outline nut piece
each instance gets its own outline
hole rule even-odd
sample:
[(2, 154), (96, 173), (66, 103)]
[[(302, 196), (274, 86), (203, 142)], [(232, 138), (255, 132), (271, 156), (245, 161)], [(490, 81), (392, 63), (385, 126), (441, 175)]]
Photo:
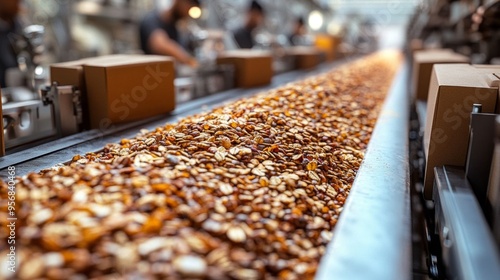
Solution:
[(240, 243), (246, 241), (246, 234), (244, 230), (242, 228), (238, 227), (232, 227), (228, 230), (227, 235), (227, 237), (232, 241), (238, 243)]
[(207, 272), (207, 265), (206, 261), (202, 258), (197, 256), (187, 255), (185, 256), (181, 256), (174, 259), (173, 263), (175, 270), (185, 277), (200, 277), (204, 276)]

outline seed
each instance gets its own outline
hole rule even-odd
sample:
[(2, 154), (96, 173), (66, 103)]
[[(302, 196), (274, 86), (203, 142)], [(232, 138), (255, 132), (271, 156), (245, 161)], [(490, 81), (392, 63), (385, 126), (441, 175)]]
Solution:
[(236, 270), (231, 272), (231, 276), (235, 279), (248, 280), (255, 280), (260, 278), (259, 276), (259, 272), (255, 270), (249, 269), (238, 269)]
[(264, 161), (261, 163), (265, 166), (270, 166), (274, 165), (273, 161), (267, 160), (265, 161)]
[(87, 192), (83, 190), (79, 190), (74, 193), (72, 197), (72, 201), (78, 203), (83, 203), (87, 202), (88, 197)]
[(47, 208), (46, 208), (32, 214), (31, 216), (31, 220), (34, 224), (39, 225), (45, 222), (50, 219), (53, 215), (53, 211), (51, 209)]
[(215, 153), (215, 159), (220, 162), (225, 160), (226, 155), (227, 154), (223, 152), (219, 152), (219, 151)]
[(237, 147), (231, 147), (229, 151), (231, 155), (237, 155), (240, 151), (241, 150)]
[(42, 257), (38, 256), (32, 257), (34, 256), (30, 256), (26, 261), (22, 267), (19, 272), (19, 279), (32, 279), (39, 278), (42, 276), (44, 269), (44, 261)]
[(268, 178), (266, 177), (261, 177), (259, 180), (259, 182), (262, 187), (266, 187), (269, 186), (269, 182), (270, 183)]
[(233, 192), (233, 187), (231, 185), (227, 184), (221, 184), (219, 188), (223, 194), (228, 195), (232, 194)]
[(321, 180), (317, 173), (313, 171), (309, 171), (308, 174), (309, 178), (313, 180), (319, 181)]
[(281, 180), (280, 178), (276, 176), (272, 176), (270, 180), (270, 184), (276, 186), (280, 184), (281, 184)]
[(175, 270), (185, 277), (200, 277), (204, 276), (207, 272), (207, 264), (205, 260), (197, 256), (188, 255), (186, 256), (181, 256), (174, 259), (173, 263)]
[(310, 161), (307, 165), (307, 170), (312, 171), (317, 169), (317, 163), (314, 159), (313, 161)]
[[(220, 214), (224, 214), (227, 213), (227, 208), (220, 202), (218, 202), (216, 203), (214, 208), (216, 212)], [(230, 189), (231, 193), (232, 193), (232, 188)], [(230, 194), (229, 192), (228, 194)]]
[(64, 258), (62, 254), (55, 252), (51, 253), (49, 253), (44, 255), (43, 260), (44, 258), (45, 266), (48, 267), (62, 267), (60, 266), (64, 265)]
[(252, 154), (252, 150), (250, 148), (242, 147), (244, 148), (240, 148), (240, 152), (244, 155), (248, 154)]
[(225, 137), (222, 137), (220, 141), (221, 141), (221, 145), (226, 149), (230, 149), (231, 145), (231, 140), (227, 137), (223, 136)]
[(149, 254), (154, 251), (158, 250), (163, 247), (168, 240), (166, 238), (160, 237), (155, 237), (146, 241), (139, 245), (138, 250), (139, 254), (144, 256)]
[(296, 160), (300, 160), (298, 159), (302, 158), (302, 154), (296, 154), (298, 155), (295, 155), (291, 158), (295, 161)]
[(152, 138), (148, 138), (147, 140), (146, 138), (145, 144), (149, 146), (150, 146), (157, 141), (155, 140), (157, 139)]
[(207, 231), (217, 233), (221, 233), (221, 232), (223, 229), (222, 225), (219, 222), (209, 219), (203, 223), (202, 228)]
[(262, 170), (258, 168), (254, 168), (253, 170), (252, 168), (252, 174), (256, 175), (257, 176), (264, 176), (266, 175), (265, 171), (262, 171)]
[(246, 241), (246, 236), (245, 232), (242, 228), (238, 227), (231, 227), (227, 232), (227, 236), (230, 240), (234, 242), (239, 243)]

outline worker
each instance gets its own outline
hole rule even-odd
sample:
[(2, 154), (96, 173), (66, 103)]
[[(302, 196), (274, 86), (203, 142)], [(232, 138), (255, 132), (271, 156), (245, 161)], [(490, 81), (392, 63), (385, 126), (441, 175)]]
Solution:
[(180, 35), (176, 25), (179, 21), (189, 17), (189, 10), (194, 7), (199, 7), (201, 3), (197, 0), (174, 0), (170, 8), (163, 11), (151, 11), (145, 16), (140, 25), (140, 39), (141, 47), (145, 54), (149, 54), (166, 55), (174, 57), (178, 62), (189, 65), (193, 67), (197, 65), (196, 59), (188, 53), (184, 47), (180, 42)]
[(265, 16), (264, 10), (262, 6), (256, 1), (252, 1), (248, 8), (244, 26), (241, 27), (233, 32), (234, 37), (238, 46), (245, 49), (253, 48), (255, 44), (254, 36), (253, 35), (253, 31), (263, 23)]
[(10, 36), (14, 34), (22, 34), (22, 28), (18, 20), (18, 16), (20, 9), (20, 4), (21, 0), (0, 0), (0, 87), (7, 87), (6, 77), (6, 73), (9, 68), (14, 68), (18, 66), (17, 61), (17, 57), (11, 44)]
[(305, 23), (304, 19), (300, 16), (295, 22), (292, 33), (288, 36), (289, 41), (292, 46), (301, 45), (301, 41), (303, 41), (303, 36), (306, 35), (307, 31), (306, 26), (305, 28)]

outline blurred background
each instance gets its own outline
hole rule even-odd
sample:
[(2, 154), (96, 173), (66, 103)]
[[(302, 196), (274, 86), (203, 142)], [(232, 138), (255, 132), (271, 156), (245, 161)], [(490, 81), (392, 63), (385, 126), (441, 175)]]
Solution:
[[(342, 54), (368, 53), (381, 48), (401, 48), (408, 45), (414, 48), (433, 47), (450, 47), (472, 57), (474, 63), (492, 63), (492, 59), (498, 56), (498, 50), (494, 50), (499, 38), (495, 23), (495, 9), (486, 9), (499, 1), (479, 0), (456, 1), (452, 0), (395, 0), (391, 1), (373, 0), (262, 0), (257, 2), (263, 14), (262, 19), (258, 19), (251, 31), (253, 49), (270, 49), (279, 54), (279, 49), (292, 45), (310, 46), (317, 44), (316, 34), (326, 34), (343, 38), (336, 52)], [(19, 5), (18, 12), (4, 17), (3, 22), (9, 21), (8, 17), (12, 17), (19, 26), (15, 31), (19, 35), (31, 25), (31, 40), (43, 40), (43, 50), (38, 49), (38, 53), (29, 55), (37, 57), (37, 64), (42, 65), (102, 55), (145, 52), (140, 40), (140, 27), (146, 16), (153, 11), (161, 13), (179, 5), (170, 0), (1, 0), (4, 11), (15, 5)], [(212, 60), (222, 51), (241, 48), (234, 33), (248, 21), (247, 13), (252, 0), (213, 0), (189, 1), (194, 3), (187, 17), (179, 17), (175, 24), (179, 38), (175, 38), (189, 55), (196, 60), (197, 64)], [(21, 67), (25, 64), (21, 54), (26, 36), (5, 36), (1, 39), (15, 46), (16, 63), (3, 63), (2, 68)], [(16, 74), (3, 73), (11, 77), (9, 81), (1, 79), (2, 87), (17, 85)], [(488, 23), (481, 21), (489, 13)], [(43, 75), (43, 68), (39, 68), (38, 74)], [(185, 64), (194, 65), (178, 59)], [(178, 72), (184, 72), (181, 66)]]
[[(167, 9), (173, 4), (172, 0), (26, 0), (20, 1), (19, 21), (25, 26), (32, 24), (44, 26), (45, 51), (43, 60), (48, 63), (72, 60), (85, 57), (119, 53), (142, 53), (139, 40), (139, 25), (144, 16), (150, 11)], [(297, 44), (310, 45), (314, 43), (312, 36), (316, 33), (327, 33), (344, 37), (343, 48), (351, 52), (367, 52), (380, 47), (393, 47), (402, 46), (405, 38), (404, 32), (410, 16), (423, 1), (410, 0), (402, 1), (354, 0), (316, 0), (263, 0), (259, 2), (265, 11), (264, 21), (257, 31), (255, 48), (267, 48), (276, 44), (285, 46), (290, 44), (286, 37), (293, 32), (295, 22), (300, 18), (304, 21), (305, 36)], [(195, 48), (201, 45), (201, 40), (211, 39), (241, 26), (245, 20), (244, 14), (251, 0), (203, 0), (199, 10), (193, 10), (189, 18), (178, 24), (184, 36), (192, 41), (190, 52), (200, 58), (205, 54)], [(237, 45), (226, 37), (224, 49), (235, 49)]]

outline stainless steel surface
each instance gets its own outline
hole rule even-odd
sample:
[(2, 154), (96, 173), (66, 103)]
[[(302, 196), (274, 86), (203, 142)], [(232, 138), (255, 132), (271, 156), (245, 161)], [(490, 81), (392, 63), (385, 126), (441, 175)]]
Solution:
[(405, 65), (397, 76), (386, 100), (375, 128), (362, 165), (358, 173), (339, 220), (334, 231), (334, 236), (321, 262), (316, 278), (320, 280), (341, 279), (372, 279), (397, 280), (408, 279), (412, 276), (411, 259), (411, 229), (408, 151), (409, 96), (406, 90), (406, 85), (408, 70)]
[(286, 55), (279, 55), (274, 57), (273, 62), (273, 69), (275, 73), (282, 73), (286, 72), (291, 71), (296, 68), (295, 67), (295, 57)]
[(61, 137), (73, 134), (81, 131), (82, 117), (82, 111), (80, 99), (80, 93), (70, 86), (58, 86), (55, 85), (42, 90), (40, 95), (25, 88), (5, 88), (3, 96), (5, 103), (2, 103), (5, 141), (5, 146), (8, 150), (28, 144), (38, 144), (41, 140), (53, 136)]
[(417, 116), (418, 114), (418, 119), (420, 126), (419, 134), (423, 137), (425, 131), (427, 114), (427, 102), (416, 100), (415, 104), (416, 108)]
[(445, 166), (435, 168), (435, 178), (434, 195), (436, 219), (436, 230), (440, 237), (444, 262), (447, 267), (447, 272), (449, 279), (485, 280), (490, 279), (498, 279), (500, 272), (500, 256), (489, 227), (484, 217), (480, 207), (462, 169)]
[(493, 114), (481, 113), (481, 109), (477, 109), (479, 104), (474, 104), (473, 111), (471, 115), (470, 123), (469, 142), (465, 167), (465, 173), (468, 180), (472, 187), (481, 206), (488, 218), (491, 210), (487, 198), (488, 181), (489, 181), (493, 153), (494, 151), (495, 121), (497, 115)]
[(45, 50), (44, 40), (45, 28), (41, 25), (29, 25), (23, 29), (22, 35), (14, 34), (10, 34), (11, 39), (14, 51), (17, 57), (18, 67), (21, 71), (26, 81), (25, 87), (26, 85), (32, 92), (37, 92), (38, 88), (45, 83), (44, 68), (40, 66), (42, 56)]
[(194, 97), (199, 97), (208, 95), (223, 91), (228, 90), (234, 87), (234, 72), (235, 74), (234, 66), (230, 65), (208, 65), (199, 68), (196, 72), (194, 79)]
[(175, 78), (174, 82), (176, 98), (175, 97), (176, 104), (181, 104), (187, 102), (193, 98), (194, 87), (192, 78), (186, 77), (183, 77), (179, 78)]
[(50, 107), (43, 105), (41, 100), (29, 100), (31, 101), (16, 102), (12, 102), (3, 105), (4, 132), (5, 144), (7, 149), (41, 139), (55, 134), (55, 128), (52, 123)]
[(42, 99), (45, 105), (51, 105), (53, 111), (53, 117), (57, 131), (57, 136), (60, 137), (71, 135), (81, 131), (81, 127), (83, 119), (82, 112), (81, 96), (79, 91), (73, 86), (58, 86), (56, 83), (51, 86), (45, 87), (42, 91)]

